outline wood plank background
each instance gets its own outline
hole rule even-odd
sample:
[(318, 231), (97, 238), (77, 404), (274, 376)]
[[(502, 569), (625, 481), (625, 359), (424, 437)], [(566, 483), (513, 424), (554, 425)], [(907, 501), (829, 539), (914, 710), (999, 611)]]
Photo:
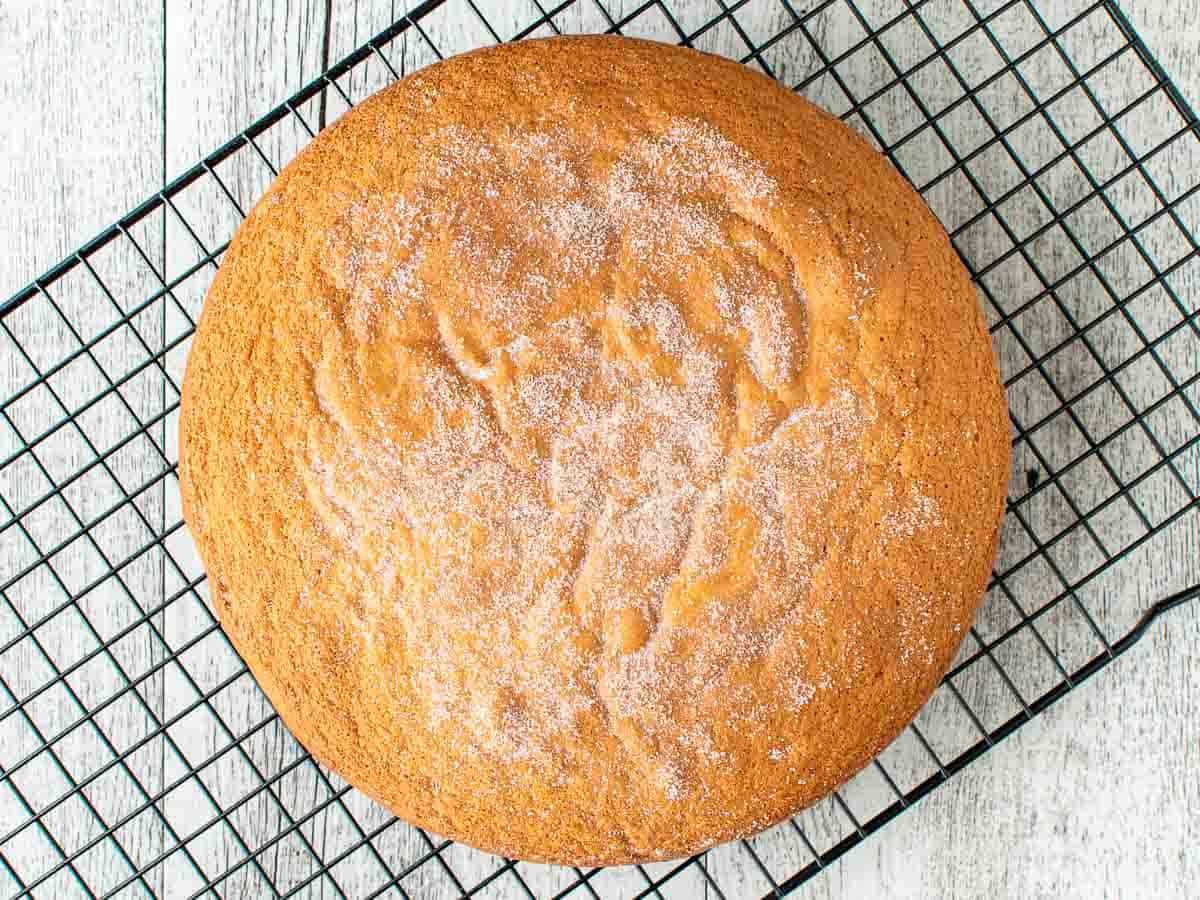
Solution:
[[(8, 295), (261, 114), (404, 12), (398, 0), (175, 0), (155, 5), (122, 0), (80, 5), (9, 0), (0, 6), (0, 56), (10, 77), (0, 80), (0, 295)], [(800, 890), (809, 897), (1181, 897), (1194, 895), (1200, 873), (1200, 607), (1164, 620), (1139, 647)], [(199, 569), (184, 534), (167, 541), (172, 556), (150, 552), (81, 600), (96, 634), (78, 617), (60, 616), (0, 657), (0, 716), (46, 680), (47, 659), (61, 670), (85, 658), (128, 623), (145, 620), (131, 635), (78, 669), (78, 677), (0, 721), (0, 763), (9, 767), (132, 677), (140, 684), (96, 718), (119, 751), (151, 733), (150, 721), (179, 714), (236, 665), (198, 597), (167, 603)], [(127, 508), (7, 591), (0, 613), (0, 644), (135, 551), (151, 532), (178, 520), (177, 497), (154, 477), (175, 452), (169, 390), (161, 378), (137, 377), (39, 455), (47, 471), (13, 466), (0, 473), (0, 497), (19, 509), (131, 431), (131, 422), (149, 422), (140, 451), (114, 454), (108, 467), (0, 534), (0, 582), (112, 505), (115, 489), (151, 485)], [(121, 829), (120, 850), (105, 841), (33, 892), (38, 897), (78, 896), (77, 876), (98, 891), (120, 884), (208, 818), (208, 803), (232, 801), (297, 758), (296, 744), (278, 723), (262, 729), (247, 754), (226, 753), (200, 781), (170, 790), (191, 764), (220, 752), (229, 739), (203, 705), (87, 788), (85, 798), (53, 809), (44, 832), (30, 828), (0, 847), (0, 897), (21, 890), (20, 876), (58, 858), (50, 836), (69, 854), (97, 837), (91, 805), (111, 821), (163, 791), (157, 814), (140, 815)], [(195, 238), (174, 217), (157, 213), (94, 263), (114, 297), (106, 297), (84, 270), (62, 281), (54, 298), (73, 312), (66, 323), (36, 303), (7, 324), (30, 360), (0, 331), (0, 397), (7, 397), (80, 335), (99, 334), (130, 299), (148, 295), (197, 260), (196, 238), (211, 250), (237, 221), (233, 205), (215, 191), (179, 199)], [(266, 897), (265, 879), (305, 896), (364, 896), (381, 862), (364, 849), (337, 868), (337, 884), (317, 877), (310, 850), (331, 857), (357, 834), (352, 815), (368, 829), (386, 817), (352, 792), (221, 884), (219, 896)], [(187, 279), (156, 312), (97, 349), (0, 420), (0, 459), (16, 451), (20, 438), (61, 419), (57, 401), (69, 407), (168, 345), (198, 308), (206, 278)], [(341, 784), (306, 766), (281, 779), (238, 813), (233, 832), (216, 827), (190, 844), (192, 862), (154, 866), (127, 886), (129, 895), (190, 896), (201, 883), (190, 867), (216, 873), (266, 841)], [(1200, 536), (1194, 515), (1137, 554), (1085, 598), (1117, 633), (1154, 600), (1200, 579)], [(62, 771), (45, 755), (0, 787), (0, 836), (27, 817), (21, 804), (60, 794), (112, 756), (95, 730), (78, 729), (56, 746)], [(1200, 100), (1200, 0), (1168, 4), (1142, 1), (1122, 6), (1187, 97)], [(229, 728), (238, 733), (264, 720), (269, 707), (246, 678), (212, 701)], [(727, 896), (758, 896), (766, 883), (741, 854), (716, 851), (706, 863)], [(1043, 458), (1018, 450), (1018, 473), (1067, 457), (1079, 438), (1069, 422), (1050, 424), (1037, 443)], [(270, 171), (249, 151), (221, 168), (233, 196), (251, 199), (269, 180)], [(464, 17), (431, 21), (429, 33), (443, 50), (471, 47), (489, 40), (479, 21)], [(774, 835), (755, 844), (778, 876), (808, 861), (794, 839)], [(776, 3), (754, 2), (738, 17), (752, 34), (774, 34), (788, 15)], [(403, 883), (411, 897), (453, 897), (454, 886), (431, 864)], [(286, 160), (307, 137), (295, 121), (265, 137), (260, 150), (271, 161)], [(503, 37), (531, 16), (527, 0), (480, 3)], [(1039, 307), (1022, 320), (1022, 334), (1036, 348), (1061, 338), (1061, 324)], [(1096, 649), (1085, 633), (1054, 622), (1058, 654), (1079, 663)], [(813, 25), (819, 41), (845, 47), (855, 32), (849, 15), (842, 9)], [(1175, 509), (1179, 500), (1168, 480), (1149, 484), (1138, 502), (1152, 519)], [(495, 862), (456, 847), (445, 855), (465, 885), (485, 875)], [(961, 222), (965, 185), (947, 182), (929, 197), (942, 218)], [(973, 706), (1010, 714), (1002, 688), (982, 683), (961, 686)], [(391, 47), (392, 63), (410, 69), (433, 60), (426, 45), (412, 37)], [(812, 64), (799, 44), (777, 47), (769, 62), (785, 78)], [(426, 847), (415, 831), (391, 829), (387, 859), (412, 859)], [(627, 895), (645, 886), (641, 874), (609, 872), (595, 886), (601, 895)], [(1021, 69), (1030, 84), (1053, 84), (1062, 62), (1040, 53)], [(1194, 339), (1163, 350), (1169, 364), (1192, 373), (1200, 354)], [(342, 82), (355, 99), (387, 81), (382, 65)], [(1076, 222), (1085, 244), (1107, 227), (1103, 209), (1085, 206)], [(664, 887), (663, 896), (714, 895), (695, 872)], [(726, 27), (706, 37), (703, 49), (741, 55), (741, 37)], [(924, 12), (935, 33), (957, 20), (961, 3), (933, 3)], [(1006, 216), (1019, 233), (1042, 224), (1043, 213), (1014, 201)], [(594, 9), (582, 3), (559, 22), (568, 31), (602, 26)], [(901, 128), (911, 111), (898, 98), (875, 113), (881, 129)], [(1096, 349), (1118, 361), (1130, 352), (1124, 334), (1101, 330)], [(1137, 261), (1117, 260), (1105, 274), (1117, 288), (1140, 281)], [(1013, 17), (997, 29), (1015, 46), (1037, 30), (1033, 19)], [(973, 171), (987, 189), (1000, 185), (1011, 166), (984, 159)], [(1089, 128), (1086, 99), (1074, 94), (1060, 116), (1071, 127)], [(917, 149), (903, 160), (913, 178), (938, 171), (938, 159)], [(844, 67), (849, 86), (880, 79), (877, 59)], [(1200, 278), (1187, 269), (1174, 284), (1191, 310), (1200, 302)], [(1023, 368), (1026, 352), (1002, 334), (997, 343), (1007, 372)], [(1069, 196), (1079, 175), (1055, 170), (1044, 180), (1051, 197)], [(1079, 347), (1058, 378), (1085, 378), (1096, 366)], [(534, 866), (523, 872), (538, 893), (564, 882), (553, 871)], [(828, 78), (807, 93), (835, 110), (846, 100)], [(1036, 646), (1002, 661), (1036, 681)], [(991, 284), (999, 296), (1024, 289), (1021, 277), (1003, 268)], [(836, 814), (824, 808), (805, 815), (813, 833), (832, 833)], [(1138, 367), (1123, 384), (1134, 398), (1160, 376)], [(1151, 254), (1169, 254), (1177, 236), (1155, 230), (1144, 237)], [(166, 651), (206, 631), (181, 666), (165, 663)], [(185, 343), (163, 354), (165, 373), (179, 383)], [(1121, 151), (1111, 146), (1087, 161), (1098, 172), (1114, 169)], [(1136, 187), (1122, 184), (1111, 193), (1122, 210), (1143, 202)], [(1032, 157), (1059, 149), (1052, 134), (1028, 136)], [(967, 235), (965, 252), (986, 256), (995, 234)], [(1086, 565), (1088, 549), (1068, 541), (1061, 566)], [(1149, 137), (1161, 123), (1153, 111), (1125, 126)], [(1039, 4), (1052, 25), (1081, 2)], [(1149, 451), (1131, 441), (1114, 466), (1134, 465)], [(935, 105), (954, 95), (949, 80), (927, 85)], [(1099, 523), (1101, 540), (1118, 540), (1128, 522)], [(512, 879), (499, 879), (488, 896), (522, 896)], [(1039, 394), (1023, 394), (1017, 415), (1036, 417)], [(715, 3), (674, 4), (698, 22)], [(647, 16), (649, 36), (672, 37), (665, 20)], [(315, 129), (322, 113), (315, 100), (299, 111)], [(1018, 86), (1008, 80), (1013, 117), (1024, 111)], [(1168, 168), (1160, 175), (1191, 184), (1196, 172)], [(1193, 454), (1181, 463), (1196, 485), (1200, 463)], [(1125, 91), (1131, 99), (1141, 84), (1131, 71)], [(1005, 627), (988, 612), (979, 629)], [(877, 11), (899, 5), (879, 0), (861, 5)], [(971, 123), (959, 123), (958, 138), (971, 140)], [(331, 95), (327, 118), (345, 108)], [(636, 4), (610, 2), (614, 15)], [(947, 714), (936, 703), (921, 718)]]

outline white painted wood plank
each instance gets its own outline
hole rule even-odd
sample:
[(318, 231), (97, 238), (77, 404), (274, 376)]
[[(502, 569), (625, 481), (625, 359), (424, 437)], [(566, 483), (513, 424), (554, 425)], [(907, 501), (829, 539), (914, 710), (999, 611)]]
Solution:
[[(256, 897), (289, 890), (310, 878), (315, 870), (313, 854), (324, 852), (324, 813), (298, 828), (290, 828), (329, 792), (310, 765), (287, 771), (303, 752), (278, 721), (262, 726), (271, 715), (270, 706), (248, 674), (218, 690), (241, 666), (214, 623), (203, 587), (199, 596), (188, 596), (167, 610), (168, 640), (176, 648), (206, 632), (207, 636), (166, 672), (169, 714), (194, 702), (198, 691), (212, 698), (173, 729), (186, 759), (167, 758), (167, 781), (186, 776), (188, 768), (216, 759), (166, 800), (166, 815), (185, 833), (204, 827), (225, 810), (241, 802), (227, 823), (210, 827), (191, 846), (221, 896)], [(169, 5), (166, 23), (166, 155), (168, 172), (180, 173), (315, 76), (320, 62), (323, 4), (314, 0), (269, 3), (178, 2)], [(271, 180), (272, 170), (248, 148), (216, 168), (218, 178), (206, 177), (176, 199), (179, 215), (168, 222), (166, 244), (168, 271), (178, 277), (229, 239), (241, 215)], [(307, 138), (302, 125), (296, 119), (266, 134), (257, 145), (275, 168), (291, 157)], [(188, 316), (195, 318), (215, 270), (215, 261), (185, 279), (176, 293)], [(189, 579), (200, 572), (199, 561), (185, 531), (178, 533), (168, 546)], [(181, 858), (174, 860), (172, 896), (187, 897), (202, 886)], [(181, 515), (175, 483), (167, 499), (167, 519), (177, 522)], [(181, 379), (187, 350), (186, 343), (171, 354), (170, 367)], [(317, 879), (305, 895), (326, 896), (328, 885)], [(177, 418), (171, 417), (169, 451), (176, 455)], [(239, 745), (234, 740), (254, 729), (253, 737)], [(237, 206), (225, 196), (221, 184), (234, 196)]]
[[(82, 595), (77, 606), (96, 629), (90, 633), (75, 608), (54, 614), (108, 568), (136, 553), (162, 524), (162, 491), (152, 487), (63, 551), (9, 587), (0, 600), (0, 647), (19, 639), (33, 622), (48, 620), (0, 655), (0, 762), (8, 774), (0, 785), (0, 834), (6, 834), (28, 816), (17, 793), (45, 815), (46, 831), (30, 826), (0, 846), (0, 853), (25, 885), (33, 884), (60, 859), (54, 843), (71, 855), (119, 819), (134, 812), (162, 786), (162, 747), (155, 740), (88, 785), (87, 801), (53, 802), (151, 731), (163, 704), (163, 680), (158, 673), (142, 680), (137, 692), (123, 691), (127, 678), (138, 678), (160, 661), (164, 650), (145, 624), (110, 649), (79, 665), (104, 640), (136, 620), (163, 594), (160, 564), (153, 551), (142, 554), (122, 571), (122, 582), (111, 580)], [(0, 6), (0, 65), (6, 74), (0, 85), (0, 296), (12, 293), (139, 201), (162, 181), (162, 21), (157, 11), (126, 2), (96, 7), (25, 2)], [(163, 468), (160, 456), (146, 437), (106, 456), (105, 465), (77, 474), (94, 458), (92, 445), (102, 453), (162, 409), (162, 383), (149, 371), (130, 380), (120, 392), (65, 426), (0, 471), (0, 582), (35, 564), (41, 550), (56, 546)], [(0, 333), (0, 396), (6, 400), (36, 376), (12, 341), (15, 336), (41, 372), (60, 364), (69, 352), (115, 321), (131, 300), (151, 293), (155, 279), (131, 244), (124, 240), (96, 254), (91, 263), (118, 300), (112, 304), (83, 269), (57, 282), (50, 294), (66, 314), (60, 318), (43, 296), (6, 319)], [(0, 459), (7, 459), (23, 442), (9, 429), (12, 424), (27, 441), (67, 418), (58, 401), (73, 411), (107, 384), (97, 364), (116, 376), (140, 367), (162, 341), (153, 317), (137, 320), (138, 333), (122, 328), (38, 389), (5, 406), (0, 423)], [(165, 829), (151, 810), (121, 829), (116, 843), (104, 842), (75, 861), (74, 871), (97, 892), (123, 881), (163, 851)], [(155, 266), (162, 263), (161, 218), (155, 217), (131, 231)], [(34, 897), (75, 897), (81, 890), (66, 869), (33, 889)], [(53, 747), (64, 774), (47, 751), (36, 753), (41, 737), (66, 733)], [(150, 871), (138, 888), (162, 892), (162, 872)], [(8, 896), (18, 887), (10, 873), (0, 868), (0, 894)], [(74, 668), (69, 687), (45, 687), (58, 672)], [(92, 724), (80, 723), (83, 712), (111, 700)], [(13, 711), (12, 698), (38, 692), (23, 712)], [(67, 485), (62, 496), (37, 504), (52, 485)], [(8, 521), (13, 508), (20, 511), (19, 524)]]

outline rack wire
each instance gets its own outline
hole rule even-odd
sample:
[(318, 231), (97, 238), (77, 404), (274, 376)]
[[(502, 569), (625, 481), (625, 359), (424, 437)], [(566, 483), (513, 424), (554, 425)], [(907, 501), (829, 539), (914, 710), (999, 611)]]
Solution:
[[(1200, 518), (1199, 139), (1197, 118), (1115, 4), (893, 0), (645, 2), (530, 0), (487, 13), (473, 0), (426, 0), (0, 306), (0, 541), (0, 888), (5, 896), (582, 896), (781, 896), (792, 891), (1133, 646), (1159, 614), (1198, 595), (1193, 562), (1145, 584), (1147, 552), (1177, 559)], [(584, 30), (620, 32), (722, 51), (795, 87), (860, 129), (917, 188), (947, 227), (979, 290), (998, 347), (1012, 414), (1015, 466), (1000, 555), (980, 618), (937, 694), (911, 727), (865, 771), (826, 801), (762, 835), (687, 860), (615, 870), (539, 866), (478, 853), (397, 821), (312, 760), (283, 727), (211, 616), (204, 576), (179, 514), (175, 438), (182, 367), (201, 301), (236, 225), (282, 165), (324, 124), (382, 85), (453, 51), (497, 41)]]

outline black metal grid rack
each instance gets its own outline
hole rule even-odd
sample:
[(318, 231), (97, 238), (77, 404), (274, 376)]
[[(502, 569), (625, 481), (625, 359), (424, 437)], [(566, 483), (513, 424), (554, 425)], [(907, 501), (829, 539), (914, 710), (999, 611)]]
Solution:
[[(885, 0), (646, 2), (528, 0), (492, 15), (470, 0), (428, 0), (0, 306), (0, 688), (0, 890), (6, 896), (489, 896), (686, 896), (781, 895), (794, 889), (1128, 649), (1159, 613), (1198, 594), (1167, 571), (1154, 586), (1130, 579), (1147, 547), (1168, 554), (1197, 525), (1200, 484), (1200, 134), (1193, 114), (1115, 4)], [(614, 31), (731, 52), (840, 114), (887, 154), (939, 214), (973, 275), (1000, 353), (1013, 418), (1015, 467), (1001, 553), (982, 613), (940, 690), (912, 727), (869, 768), (830, 799), (764, 834), (688, 860), (615, 870), (557, 868), (487, 857), (398, 822), (314, 763), (281, 725), (208, 612), (205, 582), (178, 511), (175, 434), (183, 360), (202, 298), (236, 224), (277, 171), (330, 116), (415, 67), (470, 45), (560, 32)]]

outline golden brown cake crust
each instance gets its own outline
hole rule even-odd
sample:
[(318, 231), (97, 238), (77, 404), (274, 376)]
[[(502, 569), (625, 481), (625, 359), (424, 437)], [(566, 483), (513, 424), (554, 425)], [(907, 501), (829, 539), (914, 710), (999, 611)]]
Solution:
[(208, 296), (189, 360), (182, 398), (180, 478), (186, 518), (206, 565), (219, 619), (287, 724), (317, 757), (408, 821), (487, 850), (527, 859), (599, 865), (675, 857), (766, 827), (825, 795), (878, 754), (932, 693), (971, 621), (993, 561), (1008, 472), (1008, 419), (988, 334), (966, 274), (938, 223), (899, 175), (846, 126), (763, 76), (699, 52), (614, 37), (537, 40), (468, 54), (424, 70), (368, 99), (321, 135), (284, 170), (238, 231)]

